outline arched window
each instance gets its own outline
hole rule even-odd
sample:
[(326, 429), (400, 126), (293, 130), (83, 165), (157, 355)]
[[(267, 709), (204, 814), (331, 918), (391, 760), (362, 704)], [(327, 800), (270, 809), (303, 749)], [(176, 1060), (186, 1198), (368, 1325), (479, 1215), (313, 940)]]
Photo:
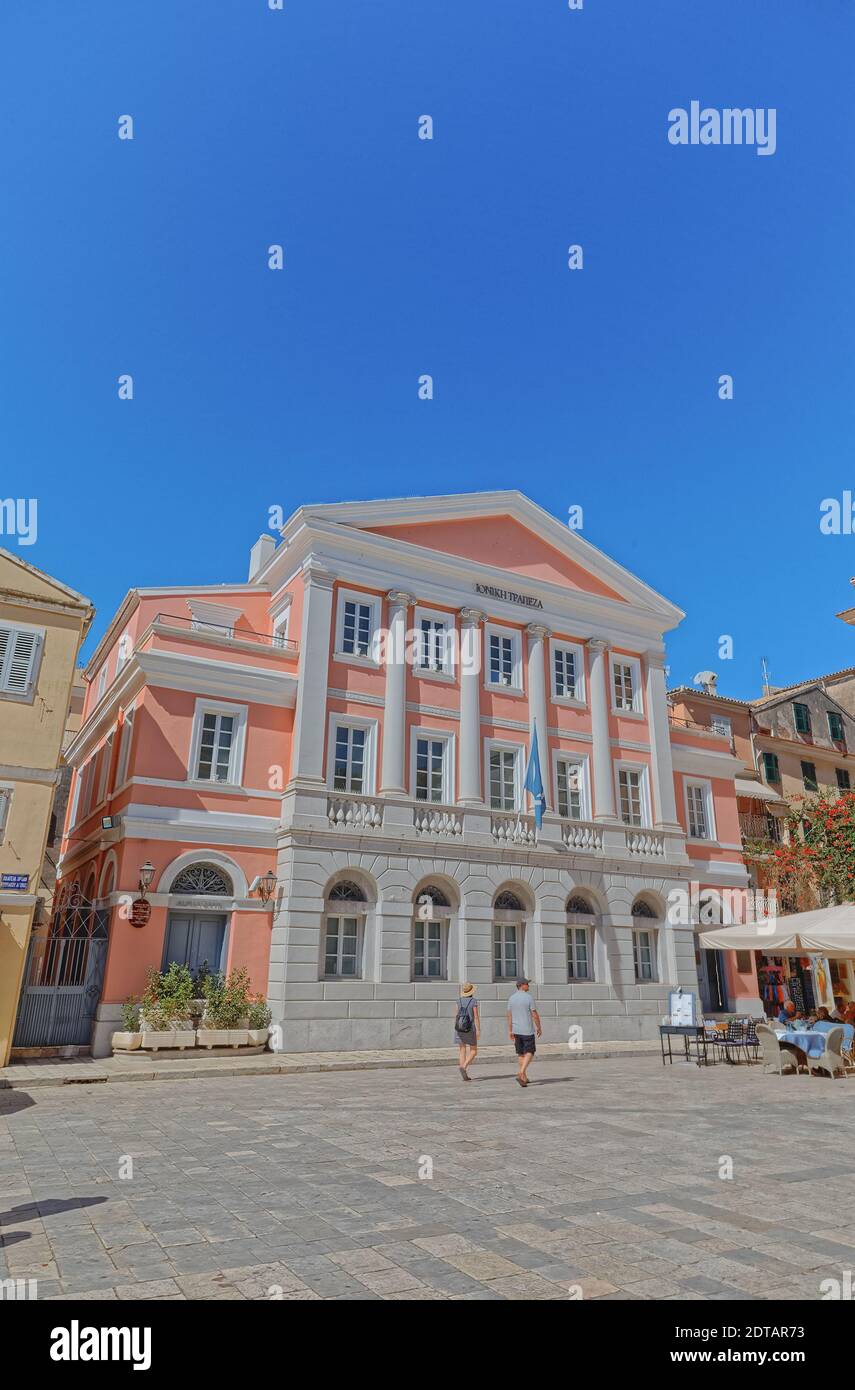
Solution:
[[(649, 927), (633, 927), (633, 947), (635, 978), (638, 983), (652, 982), (658, 980), (657, 943), (657, 932)], [(657, 913), (646, 900), (639, 898), (632, 905), (631, 914), (636, 922), (649, 922), (657, 920)]]
[(566, 933), (568, 981), (585, 981), (590, 982), (594, 980), (594, 937), (593, 920), (596, 915), (596, 908), (586, 896), (576, 893), (569, 897), (566, 906), (568, 924)]
[(180, 872), (173, 881), (170, 891), (174, 894), (195, 895), (216, 895), (233, 896), (233, 885), (231, 879), (217, 866), (207, 863), (192, 864)]
[(327, 909), (325, 917), (323, 979), (358, 979), (362, 973), (364, 922), (367, 905), (365, 892), (354, 881), (342, 880), (333, 885), (327, 895)]
[(520, 897), (514, 891), (504, 890), (497, 894), (493, 907), (494, 912), (493, 935), (494, 981), (514, 980), (519, 977), (522, 967), (524, 952), (525, 910)]
[(450, 905), (447, 895), (435, 885), (428, 885), (418, 890), (415, 897), (416, 902), (413, 925), (413, 979), (418, 980), (447, 979), (447, 945)]

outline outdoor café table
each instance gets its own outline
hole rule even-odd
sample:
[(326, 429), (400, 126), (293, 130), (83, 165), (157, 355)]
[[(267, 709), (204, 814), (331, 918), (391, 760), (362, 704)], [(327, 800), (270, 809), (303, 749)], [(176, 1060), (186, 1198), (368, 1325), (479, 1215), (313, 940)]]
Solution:
[[(675, 1036), (682, 1037), (684, 1044), (684, 1054), (686, 1060), (690, 1060), (690, 1046), (694, 1045), (697, 1050), (697, 1066), (706, 1065), (708, 1060), (707, 1053), (707, 1041), (704, 1028), (700, 1026), (690, 1025), (660, 1025), (659, 1029), (663, 1066), (667, 1058), (670, 1065), (673, 1061), (671, 1038)], [(667, 1037), (667, 1055), (665, 1044)]]
[(815, 1031), (811, 1030), (788, 1030), (778, 1033), (779, 1042), (787, 1044), (800, 1050), (809, 1057), (818, 1057), (822, 1055), (825, 1045), (824, 1030)]

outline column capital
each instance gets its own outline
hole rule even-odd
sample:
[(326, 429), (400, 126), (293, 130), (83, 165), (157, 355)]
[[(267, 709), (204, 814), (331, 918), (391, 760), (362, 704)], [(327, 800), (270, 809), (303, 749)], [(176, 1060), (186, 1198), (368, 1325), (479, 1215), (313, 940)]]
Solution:
[(302, 573), (305, 585), (313, 585), (319, 588), (332, 589), (335, 581), (335, 576), (324, 566), (316, 561), (309, 559), (303, 564)]
[(609, 645), (608, 641), (604, 638), (600, 637), (591, 637), (586, 643), (587, 649), (594, 653), (602, 652), (608, 649)]
[(552, 630), (543, 624), (537, 623), (531, 623), (526, 626), (526, 633), (531, 637), (538, 638), (542, 640), (551, 636)]
[(463, 627), (475, 627), (480, 625), (485, 619), (485, 613), (475, 608), (466, 607), (459, 609), (459, 614)]
[(394, 607), (401, 607), (406, 608), (412, 605), (416, 602), (414, 596), (407, 592), (393, 589), (387, 592), (386, 597), (387, 601)]

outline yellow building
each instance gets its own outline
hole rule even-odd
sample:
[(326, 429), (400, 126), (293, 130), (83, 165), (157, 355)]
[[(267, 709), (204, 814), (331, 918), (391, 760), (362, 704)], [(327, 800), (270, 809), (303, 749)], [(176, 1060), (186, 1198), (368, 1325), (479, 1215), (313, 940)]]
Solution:
[(95, 612), (87, 599), (8, 552), (0, 548), (0, 1066), (8, 1062), (23, 971), (35, 910), (39, 901), (40, 876), (48, 837), (77, 656)]

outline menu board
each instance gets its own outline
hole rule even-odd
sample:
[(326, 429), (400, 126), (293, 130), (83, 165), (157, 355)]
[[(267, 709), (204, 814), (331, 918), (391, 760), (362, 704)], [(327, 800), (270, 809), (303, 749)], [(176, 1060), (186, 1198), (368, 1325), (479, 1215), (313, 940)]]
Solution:
[(671, 991), (669, 995), (669, 1008), (670, 1022), (672, 1026), (695, 1026), (695, 994), (687, 991)]

